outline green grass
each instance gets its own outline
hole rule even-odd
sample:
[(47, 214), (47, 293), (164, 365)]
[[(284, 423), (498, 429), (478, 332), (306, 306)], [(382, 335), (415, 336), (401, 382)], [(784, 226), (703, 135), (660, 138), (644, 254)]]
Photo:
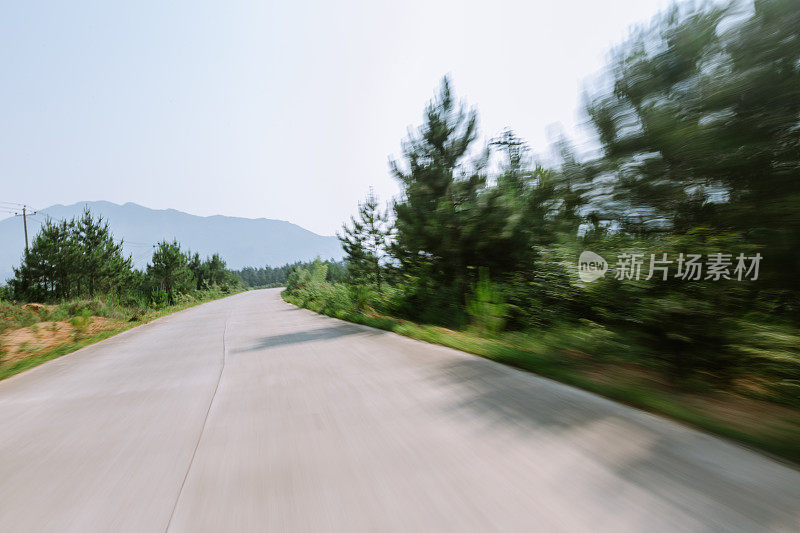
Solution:
[[(454, 331), (439, 327), (418, 324), (383, 316), (376, 316), (343, 311), (325, 313), (333, 317), (389, 331), (415, 339), (456, 349), (541, 375), (600, 395), (616, 401), (679, 421), (689, 425), (761, 450), (796, 463), (800, 463), (800, 413), (793, 421), (775, 420), (775, 424), (782, 423), (782, 430), (769, 433), (764, 432), (762, 428), (735, 425), (722, 418), (694, 407), (689, 400), (690, 396), (684, 391), (668, 388), (643, 387), (641, 383), (622, 380), (609, 382), (593, 379), (584, 372), (586, 366), (572, 362), (552, 350), (551, 343), (558, 342), (559, 337), (544, 340), (529, 337), (527, 346), (510, 345), (503, 337), (488, 339), (475, 332)], [(281, 296), (289, 303), (321, 313), (321, 308), (283, 291)]]
[[(200, 298), (194, 298), (175, 305), (158, 309), (151, 309), (144, 313), (137, 313), (135, 318), (118, 328), (103, 331), (93, 335), (84, 336), (67, 343), (63, 344), (8, 364), (4, 364), (0, 359), (0, 381), (51, 360), (76, 351), (84, 347), (106, 339), (125, 331), (144, 324), (161, 317), (193, 307), (206, 302), (226, 297), (236, 293), (211, 292), (207, 294), (202, 294)], [(84, 326), (91, 317), (86, 315), (83, 307), (78, 306), (79, 314), (71, 319), (79, 322)], [(114, 317), (125, 317), (121, 314), (114, 313)], [(25, 321), (30, 322), (26, 315)]]

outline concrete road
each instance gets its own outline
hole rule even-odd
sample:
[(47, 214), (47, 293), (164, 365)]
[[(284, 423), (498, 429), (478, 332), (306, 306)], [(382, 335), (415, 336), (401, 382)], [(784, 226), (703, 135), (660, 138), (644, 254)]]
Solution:
[(800, 472), (758, 454), (667, 421), (565, 386), (473, 356), (324, 317), (284, 304), (277, 289), (245, 293), (177, 313), (54, 361), (0, 383), (0, 532), (147, 532), (330, 531), (800, 531)]

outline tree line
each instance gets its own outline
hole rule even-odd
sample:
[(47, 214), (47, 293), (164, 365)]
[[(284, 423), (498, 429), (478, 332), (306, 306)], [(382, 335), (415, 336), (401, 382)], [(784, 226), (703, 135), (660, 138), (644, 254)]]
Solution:
[(7, 296), (20, 301), (53, 302), (77, 298), (100, 296), (111, 296), (140, 304), (174, 304), (180, 294), (216, 288), (227, 292), (239, 286), (239, 279), (227, 268), (224, 260), (217, 253), (202, 260), (198, 254), (183, 250), (177, 241), (162, 241), (155, 245), (151, 260), (144, 271), (133, 269), (131, 258), (123, 253), (123, 240), (116, 240), (110, 230), (108, 223), (101, 217), (94, 217), (87, 208), (81, 216), (68, 220), (46, 220), (6, 286)]
[[(244, 286), (250, 288), (264, 288), (285, 286), (290, 274), (296, 270), (308, 267), (312, 262), (306, 262), (298, 261), (296, 262), (274, 267), (268, 265), (263, 267), (245, 267), (239, 270), (233, 270), (234, 274), (238, 277)], [(327, 267), (326, 280), (333, 283), (344, 281), (346, 277), (346, 264), (342, 261), (337, 261), (333, 259), (324, 261)]]

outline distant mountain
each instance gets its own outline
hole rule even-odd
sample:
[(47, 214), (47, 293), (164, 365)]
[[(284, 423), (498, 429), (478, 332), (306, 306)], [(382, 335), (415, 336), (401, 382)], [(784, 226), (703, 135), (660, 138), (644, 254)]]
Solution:
[[(31, 242), (45, 218), (60, 219), (79, 216), (86, 205), (95, 216), (100, 215), (107, 219), (116, 239), (124, 239), (125, 252), (133, 257), (135, 267), (144, 268), (152, 255), (152, 245), (159, 241), (177, 239), (182, 247), (205, 256), (218, 251), (230, 268), (237, 269), (246, 266), (276, 266), (299, 260), (310, 260), (318, 256), (324, 259), (342, 257), (342, 250), (337, 238), (333, 236), (322, 236), (285, 221), (261, 218), (253, 219), (217, 215), (205, 217), (197, 216), (171, 209), (155, 210), (132, 203), (121, 205), (103, 201), (77, 203), (69, 206), (55, 205), (39, 211), (37, 215), (28, 218), (28, 231)], [(23, 222), (21, 216), (0, 220), (0, 284), (13, 275), (12, 267), (18, 265), (24, 250)]]

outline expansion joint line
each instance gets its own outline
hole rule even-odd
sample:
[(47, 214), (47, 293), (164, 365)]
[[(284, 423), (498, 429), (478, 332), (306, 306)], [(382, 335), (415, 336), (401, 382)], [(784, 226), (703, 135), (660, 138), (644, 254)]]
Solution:
[(219, 387), (226, 363), (228, 350), (226, 341), (230, 312), (229, 312), (226, 318), (223, 333), (222, 342), (223, 346), (222, 361), (214, 390), (207, 408), (201, 430), (195, 443), (191, 458), (188, 465), (175, 501), (167, 524), (165, 529), (165, 533), (169, 530), (179, 502), (185, 486), (201, 441), (207, 425), (211, 409), (213, 405)]

